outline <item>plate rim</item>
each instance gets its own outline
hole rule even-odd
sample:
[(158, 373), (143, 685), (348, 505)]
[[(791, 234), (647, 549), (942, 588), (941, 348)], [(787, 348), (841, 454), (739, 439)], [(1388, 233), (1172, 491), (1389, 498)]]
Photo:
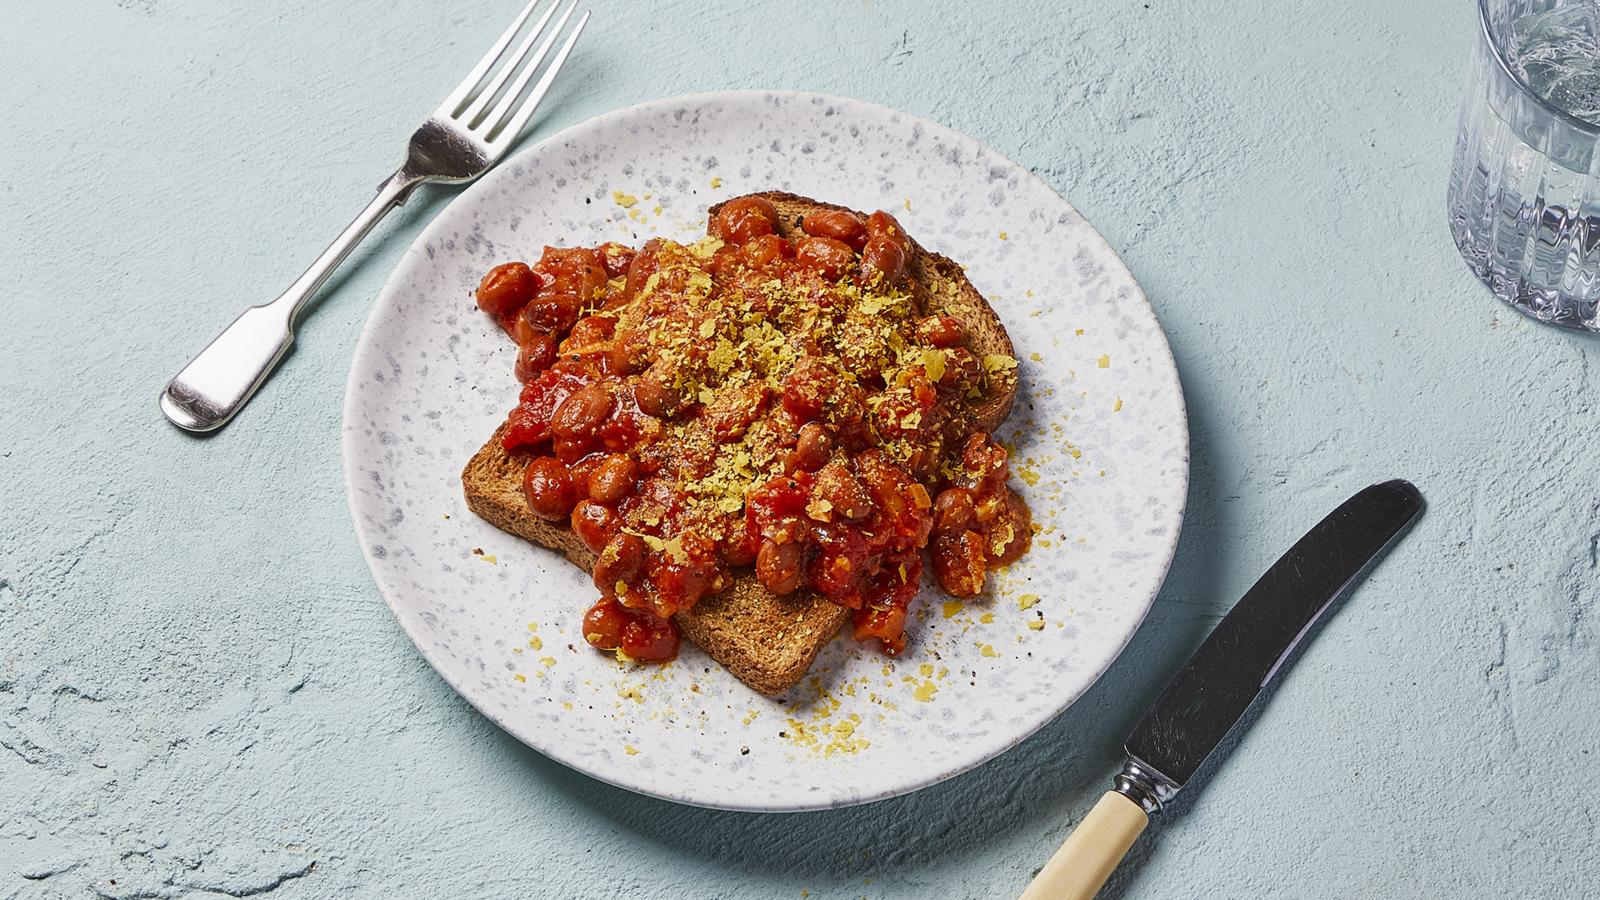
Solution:
[[(576, 772), (633, 793), (695, 807), (732, 811), (775, 813), (814, 811), (869, 804), (909, 794), (972, 771), (1011, 751), (1075, 705), (1120, 658), (1145, 621), (1171, 571), (1186, 515), (1191, 466), (1191, 439), (1186, 398), (1169, 337), (1147, 295), (1119, 253), (1064, 195), (1028, 168), (976, 138), (923, 116), (862, 99), (802, 90), (754, 88), (696, 92), (649, 99), (582, 119), (530, 144), (494, 166), (489, 173), (461, 190), (428, 222), (404, 250), (375, 295), (356, 340), (345, 385), (340, 424), (340, 456), (347, 510), (367, 571), (396, 624), (433, 671), (454, 693), (497, 728), (546, 758)], [(384, 299), (394, 290), (400, 273), (435, 233), (455, 205), (471, 201), (491, 175), (566, 139), (572, 133), (663, 108), (701, 105), (712, 102), (757, 102), (770, 97), (854, 107), (874, 117), (901, 116), (931, 133), (1002, 159), (1025, 180), (1053, 195), (1087, 225), (1093, 241), (1111, 257), (1155, 325), (1161, 351), (1151, 355), (1175, 387), (1182, 464), (1175, 480), (1177, 495), (1168, 523), (1170, 536), (1163, 547), (1159, 574), (1137, 615), (1119, 643), (1075, 693), (1054, 712), (990, 751), (962, 764), (882, 790), (812, 798), (799, 794), (788, 802), (738, 803), (696, 798), (685, 793), (626, 783), (594, 769), (581, 767), (530, 741), (495, 713), (483, 707), (445, 672), (420, 640), (409, 619), (375, 570), (372, 544), (360, 524), (353, 478), (356, 462), (352, 449), (354, 401), (361, 364)]]

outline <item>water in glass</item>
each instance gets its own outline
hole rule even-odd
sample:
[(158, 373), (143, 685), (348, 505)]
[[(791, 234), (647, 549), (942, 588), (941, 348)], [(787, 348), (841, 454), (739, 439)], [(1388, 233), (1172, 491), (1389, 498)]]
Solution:
[(1482, 29), (1470, 71), (1449, 187), (1448, 211), (1453, 238), (1469, 265), (1498, 296), (1539, 320), (1600, 331), (1600, 152), (1600, 0), (1480, 0)]

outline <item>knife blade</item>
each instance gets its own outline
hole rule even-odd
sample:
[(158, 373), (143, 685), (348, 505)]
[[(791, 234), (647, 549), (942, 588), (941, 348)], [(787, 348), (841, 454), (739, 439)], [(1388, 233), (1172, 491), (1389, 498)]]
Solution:
[(1241, 598), (1184, 665), (1133, 730), (1124, 747), (1129, 758), (1107, 793), (1021, 895), (1026, 900), (1093, 897), (1153, 815), (1189, 784), (1263, 692), (1279, 677), (1307, 636), (1360, 577), (1408, 528), (1426, 507), (1420, 492), (1407, 481), (1393, 480), (1368, 487), (1347, 500), (1304, 535)]

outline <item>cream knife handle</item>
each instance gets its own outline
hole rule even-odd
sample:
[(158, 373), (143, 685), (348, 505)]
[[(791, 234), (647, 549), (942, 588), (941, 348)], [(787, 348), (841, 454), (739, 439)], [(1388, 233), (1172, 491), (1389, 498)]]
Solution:
[(1138, 804), (1115, 790), (1105, 794), (1038, 874), (1021, 896), (1021, 900), (1091, 900), (1118, 865), (1148, 823), (1148, 816)]

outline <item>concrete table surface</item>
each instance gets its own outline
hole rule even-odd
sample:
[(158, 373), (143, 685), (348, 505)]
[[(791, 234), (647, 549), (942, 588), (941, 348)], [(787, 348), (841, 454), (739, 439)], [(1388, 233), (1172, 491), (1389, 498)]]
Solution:
[(1443, 190), (1474, 13), (1466, 2), (1303, 4), (1223, 0), (975, 3), (880, 0), (798, 3), (591, 0), (597, 16), (537, 133), (647, 98), (728, 87), (799, 88), (857, 96), (933, 118), (981, 139), (1047, 179), (1096, 224), (1140, 279), (1171, 337), (1190, 403), (1194, 466), (1188, 519), (1172, 575), (1131, 647), (1087, 697), (1025, 745), (977, 771), (902, 799), (833, 812), (770, 817), (702, 811), (630, 795), (554, 764), (496, 730), (436, 678), (391, 619), (355, 546), (337, 464), (343, 378), (370, 300), (408, 242), (453, 193), (431, 190), (385, 224), (313, 309), (293, 356), (236, 424), (208, 441), (181, 435), (156, 413), (158, 387), (243, 306), (278, 292), (367, 199), (411, 128), (508, 20), (516, 0), (263, 0), (6, 0), (0, 12), (0, 657), (0, 897), (1007, 897), (1019, 890), (1109, 783), (1124, 733), (1170, 672), (1275, 556), (1350, 491), (1393, 475), (1413, 478), (1432, 503), (1428, 516), (1319, 636), (1223, 769), (1151, 830), (1107, 890), (1108, 897), (1579, 897), (1600, 885), (1594, 802), (1600, 729), (1595, 603), (1600, 520), (1599, 344), (1525, 321), (1489, 297), (1458, 260), (1442, 219)]

